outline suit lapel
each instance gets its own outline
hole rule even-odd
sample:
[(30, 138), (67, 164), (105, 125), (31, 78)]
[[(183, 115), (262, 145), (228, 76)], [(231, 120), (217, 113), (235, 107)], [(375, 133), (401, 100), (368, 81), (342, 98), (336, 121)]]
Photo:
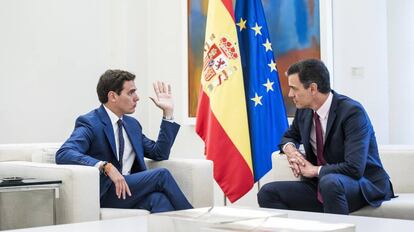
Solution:
[(332, 128), (334, 122), (336, 118), (336, 109), (338, 104), (338, 100), (337, 95), (334, 91), (332, 91), (333, 95), (333, 97), (329, 113), (328, 119), (325, 136), (324, 149), (325, 147), (324, 152), (326, 149), (326, 144), (329, 142), (327, 141), (330, 137), (329, 134)]
[(142, 139), (141, 139), (138, 137), (142, 134), (137, 132), (139, 131), (138, 130), (133, 128), (133, 126), (129, 119), (126, 117), (124, 117), (124, 127), (132, 146), (135, 153), (140, 163), (143, 158), (143, 155), (141, 150), (138, 148), (142, 147)]
[(305, 148), (305, 150), (307, 154), (312, 151), (310, 143), (310, 135), (312, 123), (312, 118), (313, 118), (312, 114), (312, 110), (307, 110), (303, 117), (304, 127), (303, 140), (303, 144)]
[(104, 132), (110, 145), (114, 156), (117, 157), (115, 141), (114, 134), (114, 130), (112, 126), (112, 124), (108, 115), (106, 111), (103, 106), (102, 104), (100, 108), (98, 108), (98, 110), (99, 116), (102, 122), (105, 126), (104, 127)]

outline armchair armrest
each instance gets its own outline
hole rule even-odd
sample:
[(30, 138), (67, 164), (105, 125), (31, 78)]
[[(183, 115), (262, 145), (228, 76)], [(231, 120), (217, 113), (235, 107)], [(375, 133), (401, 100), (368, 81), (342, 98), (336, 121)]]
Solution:
[(213, 164), (210, 160), (194, 159), (170, 159), (172, 160), (158, 161), (146, 160), (146, 163), (149, 169), (156, 168), (165, 168), (169, 170), (185, 195), (190, 202), (194, 207), (205, 207), (214, 205), (213, 184)]
[[(0, 176), (17, 176), (44, 179), (55, 179), (62, 180), (62, 184), (60, 188), (60, 196), (57, 200), (57, 223), (62, 224), (87, 221), (95, 220), (99, 220), (100, 209), (99, 196), (99, 171), (94, 167), (75, 165), (61, 165), (21, 161), (8, 161), (6, 162), (0, 162)], [(17, 204), (16, 209), (20, 208)]]
[(272, 159), (272, 168), (260, 181), (261, 185), (263, 186), (264, 184), (276, 181), (289, 181), (300, 180), (300, 178), (295, 178), (290, 168), (287, 160), (287, 156), (283, 154), (273, 154)]

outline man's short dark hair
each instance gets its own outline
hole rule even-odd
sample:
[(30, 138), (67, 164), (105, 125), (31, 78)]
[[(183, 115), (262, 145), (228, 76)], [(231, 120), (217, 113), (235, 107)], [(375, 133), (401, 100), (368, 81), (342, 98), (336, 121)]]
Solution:
[(127, 81), (132, 81), (135, 79), (135, 75), (130, 73), (126, 71), (118, 70), (107, 70), (106, 72), (102, 74), (97, 85), (97, 92), (99, 100), (102, 104), (107, 103), (108, 101), (108, 94), (111, 90), (115, 92), (119, 95), (123, 89), (124, 82)]
[(315, 59), (306, 59), (293, 64), (288, 68), (287, 72), (287, 76), (298, 73), (300, 82), (304, 85), (305, 89), (309, 87), (311, 83), (317, 83), (318, 91), (322, 93), (327, 93), (331, 91), (330, 84), (330, 78), (328, 70), (322, 61)]

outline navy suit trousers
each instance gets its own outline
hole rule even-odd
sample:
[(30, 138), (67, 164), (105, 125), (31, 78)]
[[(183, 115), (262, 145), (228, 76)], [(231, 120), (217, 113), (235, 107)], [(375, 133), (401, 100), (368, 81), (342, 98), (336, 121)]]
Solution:
[(342, 214), (348, 214), (361, 208), (368, 204), (363, 195), (358, 181), (342, 174), (328, 174), (319, 179), (319, 187), (323, 200), (323, 204), (317, 200), (317, 191), (318, 183), (315, 181), (306, 180), (302, 181), (283, 181), (268, 183), (261, 188), (258, 194), (258, 202), (260, 207), (271, 208), (296, 210), (331, 213)]
[(132, 196), (127, 195), (126, 199), (117, 199), (115, 185), (113, 184), (101, 199), (101, 207), (122, 208), (129, 208), (144, 209), (148, 210), (152, 213), (188, 209), (193, 208), (184, 195), (168, 170), (164, 168), (157, 168), (136, 173), (124, 176), (127, 183), (131, 191)]

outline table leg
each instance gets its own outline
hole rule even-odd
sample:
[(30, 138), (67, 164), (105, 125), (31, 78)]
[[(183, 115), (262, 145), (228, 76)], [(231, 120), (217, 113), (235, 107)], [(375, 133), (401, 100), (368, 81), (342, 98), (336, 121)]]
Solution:
[(53, 206), (53, 224), (56, 225), (57, 223), (57, 217), (56, 213), (57, 214), (56, 210), (57, 206), (57, 202), (56, 202), (59, 197), (59, 188), (54, 188)]

